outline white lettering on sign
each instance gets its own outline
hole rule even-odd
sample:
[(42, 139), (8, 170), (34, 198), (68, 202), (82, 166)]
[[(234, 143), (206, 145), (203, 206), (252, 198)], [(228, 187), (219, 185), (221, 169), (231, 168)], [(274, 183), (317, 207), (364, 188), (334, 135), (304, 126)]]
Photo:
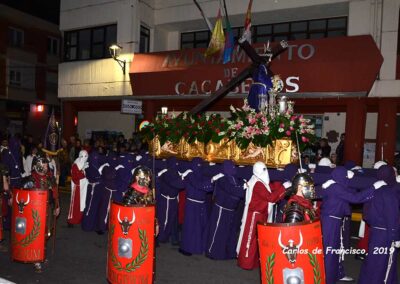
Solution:
[[(193, 81), (189, 83), (181, 82), (177, 82), (175, 85), (175, 93), (178, 95), (183, 95), (188, 94), (193, 95), (206, 94), (210, 94), (218, 90), (223, 87), (225, 82), (221, 80), (214, 81), (208, 80), (202, 81)], [(296, 76), (290, 76), (285, 79), (285, 83), (286, 87), (283, 91), (290, 93), (295, 93), (299, 91), (300, 77)], [(230, 93), (237, 94), (239, 93), (244, 94), (248, 93), (250, 89), (253, 80), (249, 78), (233, 89)]]
[[(204, 65), (213, 65), (222, 63), (222, 55), (218, 57), (205, 57), (203, 53), (197, 50), (193, 52), (183, 51), (170, 53), (166, 54), (166, 55), (161, 66), (163, 68), (172, 68), (181, 66)], [(316, 52), (316, 48), (311, 44), (292, 45), (288, 45), (287, 52), (282, 54), (277, 57), (277, 60), (280, 60), (286, 57), (288, 61), (295, 60), (295, 59), (308, 60), (314, 56)], [(241, 63), (242, 64), (251, 63), (251, 60), (242, 49), (235, 48), (232, 54), (231, 64)], [(254, 48), (258, 54), (264, 53), (264, 46), (259, 46)], [(230, 74), (226, 74), (226, 68), (224, 73), (225, 77)], [(233, 71), (233, 68), (230, 70)]]

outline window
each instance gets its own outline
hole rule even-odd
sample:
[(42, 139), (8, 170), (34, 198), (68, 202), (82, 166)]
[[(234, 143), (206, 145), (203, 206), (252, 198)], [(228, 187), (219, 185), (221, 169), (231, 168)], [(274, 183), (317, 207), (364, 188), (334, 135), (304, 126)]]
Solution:
[(150, 29), (146, 28), (146, 27), (141, 25), (140, 28), (140, 43), (139, 52), (144, 53), (148, 53), (150, 50)]
[(18, 47), (22, 47), (24, 43), (24, 31), (16, 28), (10, 27), (9, 30), (9, 42), (11, 46)]
[(210, 32), (208, 31), (199, 31), (195, 32), (181, 33), (181, 47), (182, 49), (187, 48), (194, 48), (207, 47), (209, 43), (210, 39)]
[[(252, 26), (252, 38), (253, 42), (262, 42), (288, 40), (313, 39), (342, 36), (347, 36), (347, 17), (336, 17), (338, 18), (319, 19), (282, 23), (258, 25)], [(210, 32), (206, 31), (197, 31), (195, 32), (181, 33), (181, 49), (187, 48), (206, 47), (208, 46), (210, 38)], [(243, 27), (232, 28), (236, 43), (243, 33)]]
[(104, 26), (74, 31), (65, 32), (64, 41), (65, 50), (64, 59), (66, 61), (84, 60), (93, 59), (107, 58), (111, 57), (109, 53), (109, 46), (117, 42), (117, 25), (111, 25), (107, 26)]
[(53, 55), (58, 55), (59, 51), (59, 40), (56, 38), (52, 37), (48, 37), (47, 40), (47, 53)]
[(10, 67), (9, 74), (9, 85), (13, 86), (17, 86), (20, 87), (21, 85), (22, 79), (22, 75), (21, 71), (16, 69), (11, 69)]

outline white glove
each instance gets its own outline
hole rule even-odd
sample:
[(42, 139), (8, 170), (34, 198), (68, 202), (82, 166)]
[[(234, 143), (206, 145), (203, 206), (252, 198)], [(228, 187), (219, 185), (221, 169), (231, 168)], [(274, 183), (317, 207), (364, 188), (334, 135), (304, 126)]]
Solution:
[(194, 172), (190, 169), (186, 170), (183, 174), (182, 172), (181, 176), (183, 180), (189, 173)]
[(85, 162), (83, 168), (84, 169), (85, 169), (89, 167), (89, 163), (87, 162)]
[(395, 241), (394, 244), (395, 249), (396, 248), (400, 248), (400, 241)]
[(291, 187), (292, 185), (293, 184), (289, 181), (287, 181), (283, 183), (284, 188), (286, 189)]
[(322, 185), (323, 190), (324, 189), (325, 189), (332, 185), (332, 184), (337, 183), (333, 180), (331, 179), (327, 181)]
[(121, 168), (125, 168), (123, 165), (119, 165), (116, 167), (115, 168), (116, 171)]
[(399, 183), (400, 183), (400, 176), (399, 174), (396, 178), (396, 182)]
[(352, 171), (357, 170), (357, 171), (362, 170), (362, 167), (358, 166), (356, 166), (351, 169)]
[(141, 157), (143, 156), (139, 155), (137, 156), (136, 157), (136, 161), (139, 161), (143, 158)]
[(312, 163), (311, 163), (308, 165), (309, 169), (315, 169), (316, 168), (316, 164)]
[(352, 179), (354, 176), (354, 172), (350, 171), (347, 171), (347, 177), (348, 179)]
[(384, 181), (380, 180), (376, 182), (373, 184), (373, 187), (376, 189), (378, 189), (383, 186), (387, 185)]
[(284, 171), (284, 169), (282, 168), (277, 168), (278, 171)]
[(209, 165), (212, 166), (217, 164), (213, 162), (210, 162)]
[(100, 174), (102, 174), (102, 170), (105, 168), (103, 167), (110, 166), (108, 163), (106, 163), (101, 166), (100, 167), (98, 170)]
[(299, 168), (298, 171), (300, 173), (305, 173), (306, 171), (307, 170), (303, 168)]
[(214, 182), (224, 176), (224, 174), (220, 173), (216, 175), (211, 178), (211, 182)]

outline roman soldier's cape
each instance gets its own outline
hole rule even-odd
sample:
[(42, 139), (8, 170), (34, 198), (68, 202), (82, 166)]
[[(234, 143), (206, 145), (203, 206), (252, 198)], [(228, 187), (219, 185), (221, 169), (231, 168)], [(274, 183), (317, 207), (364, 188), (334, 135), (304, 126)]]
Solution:
[(49, 119), (48, 125), (46, 131), (44, 138), (43, 147), (43, 151), (51, 155), (57, 155), (59, 150), (60, 150), (60, 135), (58, 126), (55, 117), (54, 113), (54, 109), (53, 109)]

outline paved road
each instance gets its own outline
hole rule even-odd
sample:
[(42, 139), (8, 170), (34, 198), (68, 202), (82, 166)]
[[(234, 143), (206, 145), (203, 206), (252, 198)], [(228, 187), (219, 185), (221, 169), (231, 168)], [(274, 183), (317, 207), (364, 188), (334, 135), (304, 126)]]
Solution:
[[(18, 283), (26, 284), (35, 283), (61, 283), (65, 284), (94, 283), (98, 284), (106, 283), (106, 251), (107, 235), (98, 235), (94, 233), (83, 232), (80, 227), (68, 228), (66, 224), (67, 209), (69, 194), (62, 194), (63, 208), (58, 224), (56, 251), (53, 256), (49, 245), (47, 252), (49, 263), (45, 266), (43, 274), (34, 273), (32, 265), (12, 262), (9, 257), (9, 253), (0, 253), (0, 277)], [(235, 261), (219, 261), (211, 260), (203, 256), (183, 256), (178, 251), (178, 247), (163, 243), (156, 251), (156, 283), (193, 284), (201, 283), (220, 284), (228, 283), (233, 284), (259, 283), (259, 271), (245, 271), (237, 267)], [(346, 270), (350, 276), (357, 277), (361, 263), (352, 257), (348, 257), (345, 264)], [(7, 236), (7, 243), (10, 238)]]

